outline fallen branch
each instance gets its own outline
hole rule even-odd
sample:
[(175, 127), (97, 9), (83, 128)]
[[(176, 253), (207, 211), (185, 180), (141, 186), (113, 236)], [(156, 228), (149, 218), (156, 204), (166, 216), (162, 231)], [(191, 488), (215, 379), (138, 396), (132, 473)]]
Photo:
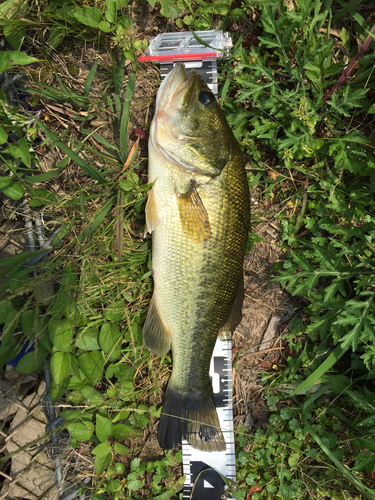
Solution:
[(365, 53), (369, 46), (372, 40), (374, 39), (373, 34), (375, 34), (375, 24), (371, 29), (369, 34), (366, 38), (364, 43), (356, 55), (344, 71), (336, 83), (332, 88), (332, 89), (327, 92), (323, 99), (323, 102), (326, 103), (333, 93), (344, 83), (355, 67), (360, 59)]

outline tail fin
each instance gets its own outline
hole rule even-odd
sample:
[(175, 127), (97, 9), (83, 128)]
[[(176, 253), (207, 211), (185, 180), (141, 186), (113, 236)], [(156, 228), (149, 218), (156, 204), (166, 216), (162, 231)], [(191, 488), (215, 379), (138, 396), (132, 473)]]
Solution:
[(204, 451), (222, 451), (226, 449), (224, 438), (220, 430), (220, 426), (218, 417), (215, 406), (212, 387), (210, 381), (209, 384), (202, 393), (183, 393), (175, 389), (169, 384), (166, 391), (163, 408), (159, 424), (158, 433), (158, 439), (160, 446), (164, 449), (172, 449), (177, 448), (182, 439), (186, 439), (190, 443), (192, 447)]

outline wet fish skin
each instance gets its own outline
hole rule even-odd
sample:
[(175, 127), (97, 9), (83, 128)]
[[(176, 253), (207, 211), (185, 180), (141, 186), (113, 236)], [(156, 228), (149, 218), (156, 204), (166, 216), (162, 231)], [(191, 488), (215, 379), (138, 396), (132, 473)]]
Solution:
[(215, 98), (200, 77), (192, 72), (186, 81), (184, 66), (177, 64), (159, 89), (155, 116), (151, 127), (149, 145), (149, 177), (154, 186), (150, 192), (146, 210), (146, 225), (153, 238), (152, 249), (154, 292), (143, 331), (145, 346), (157, 354), (165, 354), (172, 347), (173, 367), (166, 393), (158, 433), (159, 444), (166, 449), (176, 448), (183, 437), (188, 439), (195, 448), (210, 451), (225, 449), (224, 439), (220, 431), (209, 374), (209, 366), (217, 335), (228, 337), (240, 321), (243, 296), (243, 273), (242, 268), (249, 228), (250, 208), (248, 183), (240, 148)]

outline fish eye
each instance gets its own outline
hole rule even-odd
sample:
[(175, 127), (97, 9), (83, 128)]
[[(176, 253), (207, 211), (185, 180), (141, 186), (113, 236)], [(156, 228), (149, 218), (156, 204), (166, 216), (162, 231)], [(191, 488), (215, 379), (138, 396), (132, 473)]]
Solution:
[(213, 104), (216, 100), (214, 95), (210, 92), (205, 90), (205, 91), (200, 92), (198, 99), (200, 103), (204, 105), (205, 106), (209, 106)]

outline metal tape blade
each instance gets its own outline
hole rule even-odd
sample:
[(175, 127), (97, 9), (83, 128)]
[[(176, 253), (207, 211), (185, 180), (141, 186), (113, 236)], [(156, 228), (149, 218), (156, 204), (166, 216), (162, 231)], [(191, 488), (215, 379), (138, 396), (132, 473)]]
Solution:
[[(191, 70), (194, 69), (201, 77), (206, 83), (213, 93), (217, 96), (218, 92), (217, 65), (217, 60), (206, 60), (204, 61), (179, 61), (184, 64), (186, 69), (186, 78), (188, 78)], [(166, 63), (161, 61), (160, 65), (161, 75), (161, 81), (165, 80), (164, 79), (177, 63), (171, 62)]]
[(183, 493), (183, 499), (202, 500), (220, 500), (226, 489), (225, 483), (221, 475), (234, 482), (236, 478), (235, 453), (235, 444), (233, 426), (232, 383), (231, 341), (217, 339), (210, 365), (210, 374), (213, 386), (216, 407), (222, 432), (226, 443), (226, 450), (219, 452), (206, 452), (192, 448), (185, 440), (182, 444), (183, 464), (183, 473), (186, 477)]

